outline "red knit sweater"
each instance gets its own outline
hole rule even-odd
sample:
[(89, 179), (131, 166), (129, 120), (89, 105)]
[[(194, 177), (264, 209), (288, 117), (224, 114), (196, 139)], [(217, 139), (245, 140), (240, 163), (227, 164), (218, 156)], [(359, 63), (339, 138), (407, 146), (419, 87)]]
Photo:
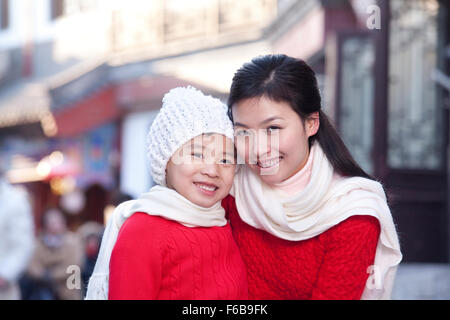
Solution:
[(202, 227), (190, 228), (173, 221), (143, 213), (134, 213), (124, 224), (120, 230), (110, 261), (109, 299), (162, 299), (166, 300), (179, 299), (247, 299), (248, 289), (247, 285), (246, 270), (231, 232), (230, 224), (223, 227)]
[(240, 219), (233, 197), (229, 196), (223, 200), (222, 204), (226, 211), (237, 243), (244, 261), (247, 267), (249, 294), (249, 299), (360, 299), (368, 277), (367, 268), (373, 264), (380, 231), (379, 221), (375, 218), (370, 216), (353, 216), (315, 237), (304, 241), (289, 241), (278, 238), (266, 232), (249, 226)]

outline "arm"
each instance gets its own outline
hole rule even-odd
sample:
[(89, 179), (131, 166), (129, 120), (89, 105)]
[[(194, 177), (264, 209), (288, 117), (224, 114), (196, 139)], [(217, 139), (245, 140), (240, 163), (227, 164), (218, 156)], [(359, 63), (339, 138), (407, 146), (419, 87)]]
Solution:
[(324, 233), (320, 236), (320, 240), (326, 253), (320, 269), (318, 277), (311, 299), (316, 300), (329, 299), (340, 299), (345, 300), (356, 299), (360, 299), (366, 284), (368, 276), (367, 269), (374, 261), (376, 249), (380, 232), (380, 227), (377, 219), (370, 216), (352, 216)]
[(161, 234), (160, 229), (154, 224), (155, 218), (143, 213), (135, 213), (126, 221), (120, 230), (119, 235), (111, 256), (110, 265), (109, 286), (108, 295), (110, 300), (131, 299), (135, 300), (142, 299), (156, 299), (158, 295), (161, 282), (162, 270), (162, 264), (160, 240), (159, 234)]
[(22, 272), (26, 269), (34, 249), (34, 230), (33, 219), (30, 206), (26, 194), (23, 192), (14, 190), (14, 194), (11, 193), (10, 198), (6, 210), (8, 210), (7, 217), (8, 218), (6, 231), (2, 238), (7, 239), (1, 241), (7, 241), (9, 249), (6, 256), (2, 257), (2, 260), (0, 264), (0, 278), (6, 279), (8, 282), (12, 282), (16, 281)]
[(42, 257), (44, 254), (43, 250), (43, 246), (40, 239), (38, 239), (35, 248), (33, 255), (29, 263), (27, 270), (27, 274), (31, 277), (35, 279), (39, 279), (43, 277), (44, 277), (46, 269), (48, 268), (48, 266), (44, 264), (44, 260)]

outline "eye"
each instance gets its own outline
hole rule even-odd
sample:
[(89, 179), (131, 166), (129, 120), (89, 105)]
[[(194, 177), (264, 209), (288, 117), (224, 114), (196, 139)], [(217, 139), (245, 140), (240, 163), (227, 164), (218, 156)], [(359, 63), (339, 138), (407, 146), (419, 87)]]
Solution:
[(240, 129), (242, 130), (237, 130), (235, 133), (236, 136), (249, 136), (251, 134), (250, 130)]
[(267, 128), (267, 132), (270, 133), (275, 133), (279, 130), (282, 129), (278, 126), (270, 126)]
[(220, 159), (219, 164), (223, 164), (230, 165), (234, 163), (235, 162), (229, 159), (225, 158), (221, 160)]
[(201, 159), (203, 158), (203, 154), (199, 152), (192, 152), (191, 155), (192, 157)]

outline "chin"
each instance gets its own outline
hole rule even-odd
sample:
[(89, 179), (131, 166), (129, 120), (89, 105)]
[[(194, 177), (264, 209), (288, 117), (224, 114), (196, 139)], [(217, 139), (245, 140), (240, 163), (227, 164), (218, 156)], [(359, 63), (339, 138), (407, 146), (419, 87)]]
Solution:
[(277, 170), (273, 172), (266, 172), (263, 174), (258, 166), (252, 165), (251, 168), (254, 173), (258, 175), (261, 180), (265, 183), (269, 185), (272, 185), (277, 184), (285, 180), (283, 175), (281, 171), (280, 173), (280, 168), (277, 168)]
[(269, 185), (274, 185), (282, 182), (285, 180), (277, 175), (270, 175), (272, 176), (266, 175), (259, 175), (260, 179), (265, 183)]
[(194, 199), (196, 200), (191, 200), (191, 202), (201, 207), (205, 208), (209, 208), (213, 206), (217, 201), (213, 201), (202, 199)]

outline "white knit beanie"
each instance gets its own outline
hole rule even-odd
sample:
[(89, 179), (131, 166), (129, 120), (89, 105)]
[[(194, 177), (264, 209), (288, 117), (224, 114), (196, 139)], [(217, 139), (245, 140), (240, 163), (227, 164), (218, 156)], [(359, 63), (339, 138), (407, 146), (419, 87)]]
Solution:
[(234, 141), (233, 125), (227, 114), (227, 106), (218, 99), (205, 95), (200, 91), (190, 86), (188, 87), (180, 87), (170, 90), (164, 97), (162, 101), (163, 105), (152, 124), (148, 134), (148, 154), (152, 177), (155, 183), (162, 186), (166, 186), (166, 167), (167, 163), (176, 150), (188, 141), (204, 133), (215, 133), (222, 134)]

